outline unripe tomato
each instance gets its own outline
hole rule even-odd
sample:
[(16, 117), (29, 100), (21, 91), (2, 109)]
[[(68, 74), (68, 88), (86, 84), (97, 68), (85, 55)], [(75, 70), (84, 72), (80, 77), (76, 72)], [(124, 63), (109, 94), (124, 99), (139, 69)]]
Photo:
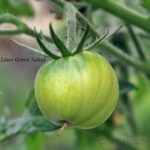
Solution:
[(111, 114), (117, 104), (119, 92), (118, 87), (118, 81), (115, 73), (113, 69), (109, 63), (101, 56), (97, 54), (90, 52), (81, 52), (77, 54), (72, 56), (71, 56), (58, 59), (47, 63), (42, 66), (37, 74), (35, 82), (35, 93), (38, 104), (43, 114), (51, 121), (56, 124), (61, 125), (65, 122), (67, 122), (71, 125), (77, 128), (84, 129), (88, 129), (93, 128), (103, 123)]

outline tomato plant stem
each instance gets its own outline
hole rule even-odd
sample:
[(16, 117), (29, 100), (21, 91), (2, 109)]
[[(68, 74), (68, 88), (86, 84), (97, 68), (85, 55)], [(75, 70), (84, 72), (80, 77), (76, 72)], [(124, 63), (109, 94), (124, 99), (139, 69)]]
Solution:
[(59, 130), (57, 134), (59, 136), (63, 133), (64, 129), (69, 125), (69, 122), (65, 121), (64, 121), (62, 126)]
[(119, 59), (122, 60), (123, 63), (126, 63), (130, 65), (135, 67), (136, 68), (145, 72), (148, 74), (150, 74), (150, 68), (148, 64), (144, 63), (139, 60), (136, 59), (120, 50), (118, 48), (107, 42), (104, 42), (99, 45), (99, 46), (104, 49), (105, 49), (115, 56)]
[(126, 26), (128, 30), (130, 36), (135, 46), (141, 60), (146, 61), (146, 58), (142, 49), (142, 47), (139, 40), (132, 27), (130, 24), (126, 24)]
[[(1, 15), (0, 18), (0, 24), (7, 23), (12, 24), (16, 26), (16, 29), (12, 29), (6, 30), (2, 29), (4, 30), (0, 30), (0, 35), (10, 35), (25, 34), (30, 36), (34, 36), (35, 34), (34, 30), (32, 29), (25, 23), (16, 17), (10, 14), (3, 14), (5, 15)], [(44, 35), (44, 37), (47, 41), (52, 42), (52, 39), (47, 36)], [(39, 32), (38, 34), (40, 34)]]
[(132, 9), (131, 9), (124, 5), (120, 3), (112, 1), (113, 0), (86, 0), (86, 2), (88, 2), (92, 4), (94, 6), (102, 9), (122, 19), (132, 24), (137, 26), (138, 27), (139, 27), (144, 30), (150, 33), (150, 21), (149, 17), (142, 15)]

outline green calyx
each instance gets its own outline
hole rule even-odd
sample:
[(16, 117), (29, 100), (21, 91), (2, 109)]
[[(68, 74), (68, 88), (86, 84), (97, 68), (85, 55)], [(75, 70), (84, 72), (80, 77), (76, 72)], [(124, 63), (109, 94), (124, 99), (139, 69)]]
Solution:
[(76, 50), (75, 50), (74, 54), (76, 54), (82, 51), (83, 51), (83, 47), (88, 35), (89, 31), (89, 26), (87, 24), (86, 30), (81, 40), (78, 45)]
[(52, 24), (50, 24), (49, 27), (50, 33), (53, 40), (56, 46), (60, 51), (63, 57), (70, 56), (72, 55), (68, 48), (66, 47), (62, 41), (58, 38), (53, 29)]
[(81, 39), (81, 40), (78, 45), (75, 51), (73, 52), (70, 51), (60, 39), (55, 33), (53, 28), (51, 23), (49, 26), (49, 30), (53, 41), (56, 46), (61, 53), (63, 55), (61, 56), (55, 54), (46, 47), (42, 40), (42, 33), (38, 34), (40, 33), (37, 33), (36, 29), (34, 30), (35, 32), (35, 37), (40, 47), (43, 51), (45, 54), (54, 59), (59, 59), (59, 58), (71, 56), (80, 52), (83, 51), (84, 44), (87, 38), (89, 31), (89, 26), (87, 25), (85, 33), (84, 33), (82, 38)]
[(52, 58), (57, 59), (62, 58), (60, 56), (56, 55), (49, 50), (48, 49), (44, 44), (41, 39), (41, 34), (42, 33), (38, 34), (35, 28), (35, 36), (38, 43), (40, 47), (43, 51), (43, 52)]
[(49, 30), (53, 41), (56, 46), (61, 53), (61, 56), (55, 54), (47, 48), (43, 42), (42, 41), (42, 37), (44, 37), (41, 32), (39, 34), (34, 28), (35, 33), (35, 37), (40, 47), (43, 51), (45, 54), (54, 59), (59, 59), (59, 58), (72, 56), (79, 53), (84, 51), (88, 51), (96, 47), (97, 47), (98, 44), (107, 38), (114, 34), (118, 31), (119, 31), (122, 26), (121, 26), (111, 34), (109, 36), (109, 31), (101, 37), (100, 37), (94, 42), (87, 47), (84, 48), (84, 45), (87, 39), (88, 35), (90, 28), (89, 30), (89, 25), (87, 25), (86, 29), (78, 45), (77, 44), (77, 48), (72, 52), (70, 51), (60, 39), (55, 33), (53, 28), (51, 23), (49, 26)]

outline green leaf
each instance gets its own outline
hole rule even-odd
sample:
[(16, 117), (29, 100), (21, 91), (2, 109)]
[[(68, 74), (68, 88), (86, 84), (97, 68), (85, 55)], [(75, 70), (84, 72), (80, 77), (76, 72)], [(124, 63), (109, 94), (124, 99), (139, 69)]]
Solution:
[(46, 119), (42, 116), (32, 116), (34, 117), (28, 116), (22, 116), (22, 117), (9, 120), (8, 120), (5, 118), (0, 119), (0, 142), (1, 142), (12, 137), (13, 136), (17, 135), (21, 133), (32, 133), (40, 131), (41, 132), (52, 131), (57, 129), (60, 128), (60, 127), (53, 124)]
[(78, 150), (89, 150), (93, 149), (91, 150), (97, 150), (94, 148), (96, 143), (97, 143), (97, 137), (95, 133), (93, 131), (95, 130), (87, 130), (89, 131), (81, 130), (76, 130), (76, 135), (77, 137), (76, 144), (78, 148)]
[(56, 0), (51, 0), (49, 1), (61, 7), (65, 5), (65, 2), (64, 1)]
[(62, 54), (63, 58), (64, 57), (72, 55), (71, 53), (60, 39), (58, 38), (53, 29), (52, 24), (50, 24), (49, 27), (50, 33), (54, 42), (55, 43), (57, 48), (59, 49)]
[(119, 88), (120, 94), (124, 94), (129, 92), (129, 91), (137, 89), (137, 87), (132, 83), (128, 81), (124, 80), (120, 80), (119, 83)]
[(75, 54), (80, 53), (78, 52), (83, 51), (84, 44), (87, 38), (89, 31), (89, 25), (87, 25), (86, 30), (82, 38), (77, 47), (77, 48), (74, 53)]
[(37, 115), (35, 116), (39, 115), (43, 115), (42, 114), (37, 104), (35, 96), (34, 89), (32, 89), (29, 93), (26, 100), (25, 107), (27, 111), (30, 115), (34, 116)]
[(37, 100), (34, 100), (31, 107), (28, 109), (30, 110), (28, 110), (31, 115), (35, 116), (42, 115), (42, 113), (36, 101)]
[(141, 4), (146, 10), (150, 12), (150, 0), (142, 0)]
[(29, 93), (26, 99), (25, 107), (30, 108), (31, 108), (34, 101), (35, 101), (35, 97), (34, 88), (32, 88)]
[(44, 150), (45, 144), (45, 134), (39, 133), (32, 133), (34, 134), (30, 134), (30, 135), (25, 137), (25, 140), (26, 150)]
[(57, 129), (61, 127), (55, 125), (51, 123), (46, 119), (42, 116), (36, 116), (32, 118), (27, 122), (26, 123), (23, 128), (23, 131), (26, 133), (31, 133), (39, 131), (43, 132), (56, 130)]
[(18, 134), (22, 128), (22, 127), (26, 121), (25, 119), (19, 118), (14, 119), (10, 120), (5, 119), (7, 118), (2, 118), (0, 121), (0, 142), (9, 138), (13, 136)]
[(28, 0), (16, 0), (18, 1), (14, 0), (0, 0), (0, 14), (8, 13), (12, 14), (16, 16), (32, 16), (34, 15), (31, 5), (30, 5)]
[(20, 46), (32, 51), (41, 55), (48, 56), (47, 54), (46, 54), (42, 51), (34, 48), (26, 45), (17, 41), (12, 39), (13, 42)]

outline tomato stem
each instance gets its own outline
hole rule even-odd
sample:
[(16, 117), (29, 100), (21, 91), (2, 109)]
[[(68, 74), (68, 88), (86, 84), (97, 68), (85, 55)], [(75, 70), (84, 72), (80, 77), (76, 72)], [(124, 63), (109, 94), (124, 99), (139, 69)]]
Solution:
[(125, 20), (125, 21), (137, 26), (138, 27), (139, 27), (144, 30), (150, 33), (150, 29), (149, 22), (150, 22), (149, 17), (145, 15), (141, 15), (141, 14), (125, 5), (118, 2), (114, 2), (113, 0), (104, 0), (106, 1), (100, 0), (87, 0), (85, 1), (91, 4), (97, 8), (100, 8), (120, 18), (124, 20)]
[(59, 136), (63, 133), (64, 130), (70, 123), (66, 121), (63, 121), (62, 127), (61, 127), (57, 133), (58, 137)]

